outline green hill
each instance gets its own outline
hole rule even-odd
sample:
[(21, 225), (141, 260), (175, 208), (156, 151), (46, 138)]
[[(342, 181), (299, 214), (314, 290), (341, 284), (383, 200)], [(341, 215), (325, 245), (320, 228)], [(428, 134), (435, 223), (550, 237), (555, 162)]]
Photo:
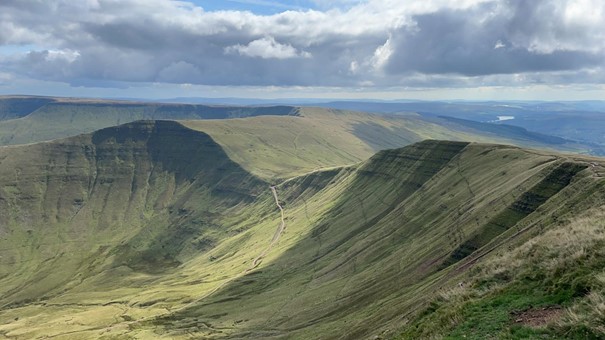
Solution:
[(89, 133), (99, 129), (140, 120), (170, 120), (183, 121), (186, 126), (207, 133), (220, 144), (232, 159), (257, 176), (272, 180), (298, 176), (317, 169), (355, 163), (365, 160), (378, 151), (405, 146), (426, 139), (452, 140), (507, 144), (563, 151), (585, 153), (593, 147), (562, 139), (530, 132), (520, 128), (447, 119), (434, 119), (416, 114), (396, 115), (382, 115), (329, 109), (285, 106), (249, 107), (150, 103), (66, 98), (22, 97), (0, 97), (0, 145), (15, 145), (46, 141)]
[[(225, 121), (184, 123), (206, 133), (170, 121), (138, 122), (53, 142), (0, 148), (0, 335), (9, 338), (53, 337), (58, 338), (276, 338), (461, 337), (513, 337), (520, 334), (560, 337), (566, 334), (593, 335), (599, 333), (599, 295), (603, 288), (602, 234), (598, 225), (600, 213), (582, 214), (589, 209), (600, 209), (605, 201), (604, 161), (500, 145), (428, 140), (398, 149), (380, 151), (364, 162), (315, 171), (286, 180), (275, 180), (305, 169), (275, 160), (262, 173), (273, 170), (272, 182), (251, 172), (255, 165), (301, 147), (305, 155), (322, 152), (320, 147), (328, 142), (341, 163), (354, 148), (371, 148), (380, 135), (348, 128), (353, 124), (365, 124), (362, 115), (353, 123), (335, 114), (320, 125), (304, 110), (299, 117), (285, 117), (293, 122), (268, 126), (278, 130), (272, 140), (284, 143), (266, 143), (267, 153), (250, 157), (245, 148), (226, 148), (226, 133), (232, 130), (234, 145), (245, 145), (263, 137), (260, 124), (225, 125)], [(537, 328), (514, 318), (537, 307), (562, 310), (549, 328)], [(342, 136), (317, 129), (317, 135), (302, 132), (295, 145), (285, 147), (290, 132), (314, 123), (328, 130), (337, 121), (344, 125)], [(352, 136), (364, 135), (365, 144), (335, 144)], [(247, 126), (258, 130), (248, 136), (238, 133)], [(265, 122), (279, 117), (257, 117)]]
[(8, 147), (0, 149), (0, 208), (2, 212), (0, 275), (3, 289), (1, 305), (20, 305), (34, 297), (53, 296), (62, 292), (66, 286), (80, 285), (87, 276), (106, 264), (123, 265), (145, 271), (158, 271), (178, 265), (182, 260), (178, 255), (198, 251), (190, 245), (182, 243), (185, 236), (211, 240), (212, 234), (221, 232), (207, 228), (219, 214), (231, 207), (253, 201), (264, 188), (264, 184), (228, 159), (220, 147), (205, 134), (189, 130), (174, 122), (139, 122), (51, 143), (44, 143), (23, 147)]
[(181, 122), (187, 127), (207, 133), (223, 147), (229, 157), (254, 174), (267, 179), (286, 178), (301, 175), (310, 171), (360, 162), (367, 159), (380, 150), (398, 148), (427, 139), (466, 141), (488, 143), (517, 144), (532, 147), (581, 152), (583, 147), (557, 138), (548, 138), (544, 136), (527, 132), (521, 133), (511, 133), (507, 127), (495, 125), (491, 130), (484, 129), (480, 126), (475, 128), (451, 123), (443, 124), (427, 120), (415, 114), (400, 116), (377, 115), (366, 113), (316, 108), (300, 108), (296, 116), (265, 116), (228, 120), (198, 120)]
[(0, 96), (0, 121), (21, 118), (26, 116), (47, 104), (54, 102), (53, 98), (43, 97), (17, 96)]
[(297, 109), (291, 106), (249, 107), (193, 105), (185, 104), (166, 104), (103, 100), (20, 96), (22, 97), (0, 97), (0, 145), (9, 145), (24, 144), (63, 138), (93, 131), (107, 127), (123, 124), (139, 120), (223, 119), (264, 115), (296, 115)]

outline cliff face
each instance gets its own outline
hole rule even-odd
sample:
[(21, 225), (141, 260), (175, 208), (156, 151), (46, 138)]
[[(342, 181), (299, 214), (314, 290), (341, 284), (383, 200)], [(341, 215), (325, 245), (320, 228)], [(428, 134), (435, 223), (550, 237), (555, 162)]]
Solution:
[[(160, 261), (177, 265), (186, 240), (202, 235), (207, 225), (200, 224), (192, 226), (191, 221), (201, 215), (214, 216), (242, 202), (251, 202), (265, 186), (263, 182), (248, 174), (229, 159), (218, 145), (208, 135), (185, 128), (178, 123), (167, 121), (144, 121), (101, 130), (92, 134), (51, 142), (22, 147), (0, 148), (0, 240), (2, 252), (0, 259), (0, 276), (15, 282), (15, 272), (31, 275), (26, 286), (39, 285), (40, 292), (55, 288), (54, 284), (42, 283), (46, 276), (39, 269), (47, 261), (66, 261), (61, 278), (52, 279), (58, 288), (60, 281), (70, 279), (69, 272), (78, 270), (80, 263), (99, 250), (109, 259), (130, 264), (138, 269), (149, 269), (152, 263)], [(177, 219), (179, 227), (189, 231), (185, 236), (174, 236), (183, 232), (170, 227)], [(20, 282), (11, 290), (17, 295), (26, 295)], [(159, 238), (171, 247), (162, 249)], [(206, 217), (207, 224), (212, 224), (212, 218)], [(184, 238), (175, 243), (174, 238)], [(6, 299), (11, 294), (3, 294)]]

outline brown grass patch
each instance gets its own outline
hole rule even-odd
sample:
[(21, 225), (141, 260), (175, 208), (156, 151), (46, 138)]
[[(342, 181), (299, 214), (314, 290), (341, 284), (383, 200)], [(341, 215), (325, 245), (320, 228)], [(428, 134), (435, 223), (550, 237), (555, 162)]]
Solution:
[(560, 306), (547, 306), (549, 307), (533, 308), (527, 309), (523, 311), (511, 313), (511, 317), (516, 324), (520, 324), (526, 326), (536, 328), (543, 327), (549, 324), (551, 324), (560, 319), (563, 315), (564, 309)]

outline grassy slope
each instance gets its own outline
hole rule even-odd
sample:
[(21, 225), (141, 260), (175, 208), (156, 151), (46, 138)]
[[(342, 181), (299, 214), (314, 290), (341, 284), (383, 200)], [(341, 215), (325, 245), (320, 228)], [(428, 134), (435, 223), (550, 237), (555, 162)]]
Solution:
[[(241, 278), (198, 305), (190, 306), (159, 322), (171, 331), (166, 335), (176, 336), (182, 332), (201, 332), (205, 336), (235, 334), (262, 338), (285, 335), (298, 337), (355, 338), (378, 333), (377, 324), (390, 330), (405, 323), (406, 314), (413, 311), (438, 289), (452, 278), (457, 264), (444, 269), (442, 263), (464, 242), (517, 202), (546, 178), (562, 163), (563, 159), (506, 147), (472, 145), (459, 152), (461, 145), (449, 143), (422, 143), (401, 150), (381, 152), (357, 170), (345, 170), (337, 184), (299, 202), (288, 190), (299, 192), (295, 183), (289, 182), (280, 188), (295, 201), (287, 201), (288, 233), (297, 238), (296, 243), (261, 271)], [(557, 210), (553, 207), (547, 210), (531, 212), (501, 235), (529, 226), (534, 228), (548, 221)], [(570, 199), (579, 195), (579, 188), (594, 185), (591, 178), (551, 194), (569, 198), (570, 208), (577, 204)], [(497, 234), (484, 241), (483, 249), (488, 249), (499, 239)], [(212, 328), (198, 327), (202, 321)]]
[[(144, 119), (191, 120), (184, 123), (189, 127), (209, 133), (226, 150), (230, 157), (258, 176), (272, 180), (300, 175), (318, 168), (340, 166), (365, 160), (379, 150), (400, 147), (426, 139), (457, 140), (508, 144), (580, 152), (585, 151), (586, 147), (543, 136), (539, 138), (530, 133), (512, 133), (505, 127), (491, 124), (488, 132), (483, 126), (471, 127), (444, 120), (432, 120), (413, 114), (396, 116), (376, 115), (318, 108), (295, 108), (286, 106), (264, 107), (232, 107), (193, 105), (144, 103), (63, 98), (5, 97), (0, 99), (0, 145), (13, 145), (52, 140), (94, 131), (98, 129)], [(223, 118), (249, 117), (253, 118), (223, 120)]]
[(187, 127), (207, 133), (222, 146), (232, 159), (257, 176), (270, 179), (294, 177), (318, 169), (355, 163), (367, 159), (379, 150), (397, 148), (426, 139), (436, 139), (511, 144), (519, 143), (525, 145), (540, 147), (549, 147), (549, 145), (528, 140), (503, 137), (496, 134), (451, 128), (423, 120), (418, 115), (390, 116), (316, 108), (301, 108), (297, 117), (257, 117), (233, 120), (198, 121), (182, 121)]
[[(264, 338), (278, 336), (357, 338), (383, 332), (386, 336), (405, 323), (439, 287), (446, 286), (495, 245), (509, 245), (511, 235), (528, 228), (519, 238), (550, 226), (555, 219), (590, 205), (603, 194), (592, 166), (574, 176), (552, 176), (561, 165), (574, 159), (501, 146), (429, 141), (401, 149), (381, 152), (360, 165), (317, 172), (287, 181), (276, 188), (286, 210), (286, 231), (256, 269), (249, 271), (252, 261), (266, 248), (279, 224), (279, 214), (267, 185), (234, 164), (208, 136), (182, 128), (175, 123), (161, 122), (166, 132), (153, 134), (156, 124), (140, 123), (62, 141), (29, 146), (2, 148), (2, 210), (7, 219), (2, 230), (2, 295), (0, 317), (0, 335), (27, 338), (48, 335), (70, 338), (98, 338), (102, 336), (177, 337), (238, 335)], [(505, 229), (482, 238), (477, 250), (447, 267), (442, 266), (462, 244), (473, 239), (512, 208), (514, 213), (538, 192), (548, 196)], [(105, 165), (91, 167), (91, 158), (103, 160)], [(555, 190), (546, 184), (562, 182), (566, 184)], [(26, 245), (15, 250), (14, 244)]]
[[(603, 339), (605, 335), (605, 260), (605, 239), (603, 231), (605, 227), (602, 206), (604, 202), (601, 193), (595, 205), (600, 206), (564, 219), (543, 234), (534, 237), (506, 251), (501, 250), (473, 268), (465, 275), (459, 277), (467, 282), (461, 287), (452, 286), (433, 299), (428, 308), (415, 319), (398, 338), (405, 339), (429, 338), (468, 339), (500, 338), (585, 339)], [(537, 327), (525, 323), (523, 317), (525, 313), (544, 310), (557, 311), (554, 317)]]
[[(170, 269), (203, 250), (204, 245), (224, 236), (224, 230), (215, 229), (216, 221), (225, 213), (254, 199), (267, 186), (228, 159), (219, 146), (206, 135), (186, 129), (174, 122), (140, 122), (65, 140), (22, 147), (6, 147), (0, 149), (2, 180), (0, 195), (1, 222), (0, 227), (0, 280), (2, 288), (0, 303), (4, 308), (14, 308), (22, 324), (28, 325), (27, 310), (39, 316), (39, 304), (49, 299), (65, 305), (57, 317), (65, 318), (70, 308), (83, 309), (89, 303), (98, 304), (95, 299), (106, 302), (120, 295), (121, 291), (133, 292), (153, 275)], [(31, 337), (39, 326), (45, 330), (41, 334), (51, 331), (48, 324), (36, 318), (37, 327), (26, 326)], [(66, 290), (74, 292), (73, 300), (62, 300)], [(91, 289), (85, 298), (78, 297), (78, 290)], [(104, 322), (102, 310), (98, 321), (93, 316), (90, 322)], [(62, 324), (52, 323), (60, 332)], [(98, 281), (88, 282), (96, 274)], [(23, 313), (19, 306), (29, 306)], [(113, 313), (113, 307), (106, 312)]]
[(421, 139), (416, 133), (406, 130), (395, 138), (385, 141), (374, 141), (377, 136), (369, 136), (364, 139), (357, 137), (354, 132), (356, 126), (374, 123), (386, 129), (391, 125), (389, 121), (380, 117), (359, 113), (349, 113), (307, 109), (302, 109), (301, 117), (260, 117), (223, 121), (186, 121), (182, 123), (186, 126), (207, 133), (222, 145), (231, 158), (250, 171), (267, 178), (288, 178), (318, 169), (356, 163), (368, 158), (378, 149), (398, 145), (406, 145)]

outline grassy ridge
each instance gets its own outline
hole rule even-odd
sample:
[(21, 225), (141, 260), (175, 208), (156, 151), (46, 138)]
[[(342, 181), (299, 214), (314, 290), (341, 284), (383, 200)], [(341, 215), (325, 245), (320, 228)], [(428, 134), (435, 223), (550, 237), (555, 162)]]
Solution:
[(520, 221), (534, 212), (549, 199), (567, 186), (577, 173), (586, 168), (588, 165), (573, 163), (563, 163), (550, 170), (550, 173), (541, 181), (525, 192), (503, 211), (492, 219), (479, 230), (457, 248), (443, 264), (446, 267), (455, 263), (461, 260), (485, 245), (495, 237), (501, 234), (517, 224)]
[[(356, 170), (352, 169), (339, 173), (320, 173), (316, 175), (335, 184), (300, 202), (286, 202), (288, 214), (288, 233), (295, 237), (303, 230), (309, 230), (297, 243), (262, 270), (240, 278), (201, 302), (161, 319), (155, 324), (165, 326), (170, 337), (191, 332), (205, 336), (243, 335), (262, 338), (283, 336), (335, 338), (339, 337), (354, 338), (380, 333), (376, 326), (392, 329), (405, 324), (401, 316), (402, 311), (412, 311), (423, 305), (425, 299), (456, 276), (456, 267), (442, 268), (446, 256), (465, 240), (465, 236), (478, 231), (513, 204), (518, 196), (529, 192), (565, 160), (515, 149), (490, 146), (471, 145), (460, 151), (465, 144), (426, 142), (405, 149), (380, 153)], [(530, 215), (518, 223), (544, 224), (552, 209)], [(282, 189), (288, 198), (295, 185), (289, 182)], [(568, 196), (578, 189), (568, 185), (561, 191)], [(441, 202), (428, 207), (425, 202)], [(315, 208), (323, 212), (316, 218)], [(502, 176), (504, 166), (509, 173)], [(301, 183), (308, 183), (312, 179), (306, 178)]]
[(45, 141), (88, 133), (107, 127), (114, 126), (140, 120), (220, 119), (247, 117), (261, 115), (296, 115), (296, 108), (289, 106), (251, 107), (239, 107), (173, 104), (163, 104), (114, 101), (35, 97), (0, 98), (0, 145), (11, 145), (31, 143)]
[[(429, 335), (432, 328), (456, 336), (465, 319), (450, 328), (443, 326), (437, 307), (429, 299), (493, 257), (596, 204), (605, 193), (600, 176), (601, 160), (568, 157), (504, 146), (461, 142), (426, 141), (398, 149), (379, 152), (367, 161), (340, 168), (322, 169), (277, 183), (270, 183), (246, 171), (262, 158), (252, 158), (242, 149), (223, 149), (219, 132), (233, 134), (234, 145), (245, 145), (263, 134), (237, 135), (245, 128), (261, 129), (240, 119), (241, 125), (228, 126), (217, 120), (211, 128), (205, 123), (187, 123), (205, 134), (172, 122), (139, 122), (59, 141), (25, 146), (0, 148), (0, 249), (2, 253), (0, 260), (0, 334), (10, 338), (32, 338), (44, 335), (68, 338), (133, 337), (174, 338), (205, 337), (247, 337), (352, 338), (400, 335), (399, 328), (419, 330), (403, 335)], [(382, 120), (383, 127), (364, 130), (366, 143), (339, 148), (337, 142), (355, 135), (355, 126), (366, 124), (364, 115), (342, 117), (334, 112), (322, 125), (327, 128), (339, 121), (341, 135), (324, 135), (340, 153), (358, 147), (372, 149), (371, 140), (381, 143), (375, 131), (404, 129), (396, 121)], [(314, 122), (304, 110), (301, 117), (287, 117), (292, 124), (276, 125), (284, 142), (300, 125), (305, 154), (321, 152), (303, 127)], [(277, 184), (277, 193), (286, 215), (286, 230), (272, 249), (260, 258), (280, 226), (280, 216), (268, 184)], [(454, 262), (447, 261), (461, 245), (487, 229), (491, 230), (473, 252)], [(577, 318), (595, 318), (599, 310), (585, 311), (590, 295), (569, 297)], [(514, 207), (524, 211), (503, 228), (490, 228)], [(268, 144), (267, 160), (295, 148)], [(303, 169), (286, 162), (282, 174), (294, 174)], [(258, 117), (266, 122), (275, 117)]]
[[(442, 126), (422, 119), (418, 115), (395, 116), (384, 116), (355, 112), (313, 108), (301, 108), (297, 117), (257, 117), (233, 120), (208, 120), (182, 121), (185, 126), (208, 134), (221, 145), (232, 159), (257, 176), (271, 180), (296, 176), (318, 169), (356, 163), (367, 159), (380, 150), (397, 148), (427, 139), (485, 142), (512, 144), (526, 142), (492, 134), (483, 135), (477, 131), (463, 131)], [(533, 146), (548, 147), (548, 144), (528, 143)]]
[(45, 141), (88, 133), (103, 128), (140, 120), (182, 120), (188, 127), (202, 131), (208, 134), (223, 147), (230, 157), (256, 175), (269, 180), (282, 179), (300, 175), (318, 168), (340, 166), (365, 160), (380, 150), (402, 147), (426, 139), (450, 140), (510, 144), (575, 152), (584, 152), (591, 147), (570, 142), (509, 127), (491, 124), (466, 125), (415, 114), (395, 115), (380, 115), (320, 108), (281, 106), (259, 107), (240, 107), (150, 103), (64, 98), (26, 97), (0, 97), (0, 145), (13, 145)]
[[(403, 339), (427, 338), (432, 337), (453, 339), (460, 338), (478, 339), (491, 338), (602, 339), (605, 332), (603, 325), (605, 282), (603, 275), (605, 268), (603, 249), (603, 214), (600, 207), (570, 219), (549, 231), (528, 241), (511, 251), (500, 253), (472, 269), (467, 278), (468, 282), (465, 286), (453, 288), (442, 292), (439, 297), (433, 300), (429, 308), (416, 319), (399, 338)], [(541, 311), (542, 319), (529, 321), (522, 316)]]

